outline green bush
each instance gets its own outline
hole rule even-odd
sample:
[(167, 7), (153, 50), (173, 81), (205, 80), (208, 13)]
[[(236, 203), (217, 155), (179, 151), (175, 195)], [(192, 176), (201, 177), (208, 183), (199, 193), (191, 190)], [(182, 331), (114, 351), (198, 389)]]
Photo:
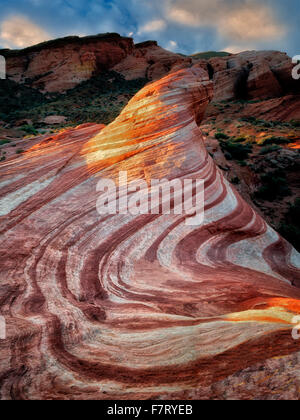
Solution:
[(232, 155), (228, 152), (226, 152), (225, 151), (224, 156), (227, 160), (233, 160), (233, 159)]
[(271, 145), (273, 146), (268, 146), (261, 149), (260, 154), (260, 155), (264, 155), (272, 152), (277, 151), (281, 149), (281, 147), (277, 145)]
[(246, 122), (252, 124), (256, 124), (257, 121), (255, 117), (250, 116), (248, 117), (242, 117), (238, 120), (242, 122)]
[(206, 52), (196, 53), (190, 56), (191, 57), (192, 57), (195, 59), (203, 59), (207, 60), (216, 57), (223, 57), (231, 55), (229, 54), (231, 53), (220, 51), (219, 52), (213, 51), (208, 51)]
[(218, 140), (225, 140), (229, 139), (229, 136), (226, 134), (222, 132), (218, 132), (216, 133), (215, 134), (215, 138)]
[(248, 145), (239, 144), (241, 143), (236, 143), (230, 141), (226, 142), (221, 142), (221, 147), (224, 153), (225, 151), (229, 153), (230, 153), (233, 159), (242, 161), (248, 158), (250, 153), (252, 152), (252, 146), (247, 144)]
[(25, 125), (21, 127), (21, 130), (25, 132), (25, 133), (29, 135), (33, 135), (35, 136), (39, 134), (37, 130), (33, 127), (35, 126), (29, 125)]
[(22, 149), (18, 149), (17, 151), (16, 149), (16, 154), (21, 154), (25, 151)]
[(296, 128), (300, 127), (300, 120), (291, 120), (290, 123), (290, 125)]
[(281, 223), (278, 230), (281, 235), (296, 248), (299, 253), (300, 251), (300, 227), (293, 224), (289, 224), (282, 222), (284, 223)]
[(300, 120), (292, 120), (288, 123), (289, 122), (279, 121), (268, 121), (260, 119), (256, 119), (258, 118), (251, 116), (241, 117), (238, 121), (246, 122), (253, 125), (262, 127), (267, 128), (272, 128), (280, 126), (281, 127), (293, 127), (295, 128), (300, 127)]
[(263, 141), (262, 145), (267, 146), (267, 145), (280, 144), (288, 144), (292, 141), (290, 140), (285, 137), (281, 137), (273, 136), (264, 140), (264, 143)]
[(243, 167), (247, 166), (247, 162), (243, 160), (242, 161), (238, 161), (238, 164)]
[[(145, 78), (141, 78), (133, 80), (126, 80), (121, 74), (111, 71), (107, 71), (95, 76), (63, 94), (56, 93), (44, 95), (36, 90), (26, 86), (7, 80), (1, 81), (0, 88), (0, 109), (1, 119), (13, 126), (17, 120), (24, 119), (29, 119), (33, 121), (33, 126), (27, 126), (20, 127), (29, 135), (37, 135), (38, 133), (36, 129), (44, 127), (44, 123), (40, 122), (41, 119), (51, 115), (63, 115), (67, 118), (67, 122), (72, 121), (74, 125), (89, 122), (108, 124), (116, 118), (127, 103), (149, 80)], [(121, 101), (116, 100), (122, 94)]]
[(232, 141), (236, 143), (242, 143), (246, 141), (247, 139), (245, 137), (241, 136), (240, 137), (232, 138)]
[(0, 141), (0, 145), (2, 145), (9, 144), (11, 141), (7, 139), (3, 139), (1, 140)]
[(277, 198), (282, 198), (291, 195), (291, 191), (288, 185), (285, 173), (281, 170), (277, 170), (261, 176), (261, 180), (262, 186), (258, 189), (254, 195), (254, 197), (260, 199), (269, 201), (273, 201)]
[(279, 233), (287, 240), (300, 252), (300, 220), (299, 216), (300, 212), (300, 198), (297, 198), (294, 202), (290, 207), (279, 227)]
[(240, 184), (240, 179), (237, 177), (235, 177), (231, 179), (231, 183), (235, 184), (236, 185)]
[(294, 202), (294, 204), (290, 205), (290, 208), (287, 215), (291, 223), (299, 225), (300, 228), (300, 217), (299, 219), (300, 211), (300, 198), (296, 198), (296, 199)]

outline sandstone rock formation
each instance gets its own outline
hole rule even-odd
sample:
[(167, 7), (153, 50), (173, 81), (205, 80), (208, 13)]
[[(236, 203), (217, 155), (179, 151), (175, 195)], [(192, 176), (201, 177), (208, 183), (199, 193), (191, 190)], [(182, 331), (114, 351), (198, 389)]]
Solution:
[(54, 124), (52, 125), (58, 124), (62, 124), (66, 122), (66, 117), (59, 115), (51, 115), (39, 121), (46, 124)]
[(85, 37), (68, 37), (47, 42), (22, 50), (0, 50), (0, 54), (6, 57), (7, 67), (7, 77), (15, 82), (28, 85), (45, 93), (50, 92), (64, 92), (104, 71), (111, 70), (121, 74), (128, 80), (143, 78), (153, 81), (159, 79), (169, 73), (180, 69), (187, 68), (196, 63), (206, 71), (214, 82), (215, 88), (214, 101), (237, 99), (263, 99), (283, 96), (291, 93), (300, 92), (299, 82), (293, 80), (291, 75), (293, 66), (292, 60), (287, 54), (275, 51), (251, 51), (203, 60), (193, 56), (186, 56), (168, 51), (158, 46), (156, 41), (149, 41), (134, 45), (133, 38), (124, 38), (117, 34), (107, 34)]
[(123, 59), (133, 51), (133, 40), (130, 38), (124, 38), (117, 34), (105, 34), (103, 35), (93, 36), (81, 38), (77, 37), (69, 37), (47, 42), (22, 50), (2, 50), (0, 54), (6, 57), (7, 73), (8, 78), (19, 83), (26, 83), (30, 86), (45, 92), (62, 92), (72, 88), (81, 82), (90, 79), (94, 74), (110, 68)]
[(164, 76), (169, 72), (178, 70), (182, 68), (190, 67), (192, 63), (192, 59), (189, 57), (182, 56), (166, 50), (158, 46), (156, 41), (148, 41), (140, 44), (136, 44), (132, 54), (127, 57), (115, 66), (113, 70), (124, 75), (127, 80), (130, 80), (140, 78), (146, 78), (150, 80), (156, 80)]
[(6, 56), (7, 70), (7, 77), (15, 82), (25, 84), (45, 92), (63, 92), (74, 87), (80, 83), (104, 71), (112, 69), (124, 75), (127, 79), (144, 78), (155, 80), (163, 76), (176, 66), (185, 67), (191, 64), (192, 59), (165, 50), (157, 45), (155, 41), (134, 45), (132, 38), (124, 38), (117, 34), (105, 34), (80, 38), (76, 37), (68, 37), (43, 43), (23, 50), (0, 50), (1, 55)]
[(300, 95), (287, 95), (280, 97), (254, 103), (249, 103), (245, 110), (241, 114), (241, 116), (252, 116), (258, 118), (262, 118), (266, 120), (283, 121), (300, 120)]
[[(7, 322), (7, 339), (0, 341), (0, 391), (2, 399), (46, 399), (215, 398), (237, 397), (272, 398), (275, 392), (298, 399), (299, 341), (292, 339), (293, 317), (300, 314), (300, 258), (298, 253), (261, 219), (225, 179), (205, 149), (198, 126), (212, 94), (212, 85), (200, 66), (175, 72), (141, 90), (113, 123), (106, 127), (86, 125), (59, 135), (34, 140), (20, 157), (9, 159), (0, 165), (0, 246), (1, 268), (0, 294), (1, 312)], [(119, 171), (128, 171), (129, 179), (193, 178), (205, 179), (205, 218), (202, 226), (186, 226), (186, 215), (139, 215), (121, 214), (101, 216), (96, 212), (97, 184), (100, 178), (118, 179)], [(267, 384), (261, 376), (264, 369), (271, 378)], [(283, 375), (277, 375), (279, 364)]]
[(207, 63), (207, 68), (213, 81), (215, 86), (214, 101), (238, 99), (266, 99), (266, 98), (283, 96), (289, 93), (293, 93), (300, 92), (298, 81), (293, 80), (292, 75), (293, 64), (291, 59), (287, 54), (275, 51), (248, 51), (241, 53), (225, 57), (211, 58)]

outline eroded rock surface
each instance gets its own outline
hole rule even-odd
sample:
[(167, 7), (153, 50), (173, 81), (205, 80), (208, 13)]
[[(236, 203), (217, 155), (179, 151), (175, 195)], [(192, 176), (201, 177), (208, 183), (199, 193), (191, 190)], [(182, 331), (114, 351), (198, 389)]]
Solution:
[(94, 75), (109, 69), (119, 62), (132, 52), (134, 47), (132, 38), (124, 38), (117, 34), (105, 34), (103, 35), (93, 36), (81, 38), (77, 37), (68, 37), (43, 43), (23, 50), (2, 50), (0, 53), (6, 57), (7, 78), (18, 83), (26, 84), (36, 89), (46, 92), (63, 92), (74, 87), (80, 83), (89, 79)]
[(136, 45), (131, 55), (130, 55), (114, 67), (113, 70), (123, 75), (126, 79), (131, 80), (139, 78), (145, 78), (149, 80), (157, 80), (170, 72), (185, 68), (190, 67), (192, 63), (192, 59), (166, 50), (157, 45), (157, 42), (153, 41), (150, 41), (142, 43)]
[[(7, 340), (0, 340), (0, 390), (2, 399), (49, 399), (188, 398), (272, 397), (293, 384), (289, 395), (299, 399), (298, 375), (294, 365), (298, 363), (299, 341), (292, 339), (293, 317), (300, 314), (300, 255), (271, 228), (241, 197), (216, 166), (206, 150), (198, 127), (212, 94), (212, 85), (206, 73), (198, 66), (175, 72), (141, 90), (113, 123), (106, 127), (88, 124), (55, 136), (32, 140), (20, 157), (9, 159), (0, 165), (1, 280), (0, 293), (1, 311), (7, 321)], [(101, 216), (96, 212), (97, 184), (101, 178), (118, 179), (119, 171), (127, 171), (130, 179), (205, 179), (205, 217), (203, 226), (187, 226), (186, 215), (139, 215), (121, 214)], [(272, 359), (281, 357), (280, 366), (289, 366), (288, 374), (267, 383), (255, 374), (255, 369), (273, 373), (277, 365)]]
[(247, 51), (241, 53), (223, 57), (213, 58), (208, 60), (207, 67), (215, 86), (214, 101), (238, 99), (264, 99), (283, 96), (289, 93), (299, 93), (299, 82), (292, 79), (292, 70), (294, 65), (290, 57), (285, 53), (274, 51)]
[(299, 92), (299, 82), (292, 79), (292, 70), (294, 65), (291, 59), (287, 54), (276, 51), (248, 51), (223, 57), (217, 57), (205, 60), (168, 51), (158, 46), (157, 41), (149, 41), (134, 45), (133, 38), (126, 38), (114, 33), (109, 33), (86, 37), (68, 37), (50, 41), (22, 50), (0, 50), (1, 55), (6, 57), (8, 79), (26, 85), (44, 92), (64, 92), (93, 77), (109, 70), (122, 74), (128, 81), (141, 78), (152, 81), (157, 80), (169, 73), (177, 70), (190, 67), (196, 63), (205, 70), (213, 81), (215, 86), (214, 101), (237, 99), (261, 99), (279, 97), (292, 93)]
[(89, 37), (68, 37), (47, 42), (22, 50), (1, 50), (1, 54), (6, 57), (7, 71), (7, 78), (21, 84), (25, 84), (46, 93), (53, 92), (64, 92), (72, 88), (96, 75), (109, 70), (114, 70), (123, 75), (129, 80), (140, 78), (145, 78), (151, 80), (156, 80), (165, 75), (171, 70), (189, 66), (193, 62), (191, 58), (176, 54), (159, 47), (155, 41), (147, 42), (135, 45), (132, 38), (126, 38), (116, 34), (103, 34)]

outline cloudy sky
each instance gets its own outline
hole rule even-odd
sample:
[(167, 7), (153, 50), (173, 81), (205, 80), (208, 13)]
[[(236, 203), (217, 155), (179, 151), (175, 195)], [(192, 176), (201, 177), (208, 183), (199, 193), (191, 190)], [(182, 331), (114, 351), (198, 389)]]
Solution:
[(249, 49), (273, 49), (285, 51), (292, 55), (300, 54), (299, 38), (300, 0), (132, 0), (0, 0), (1, 5), (0, 26), (0, 48), (21, 48), (50, 39), (70, 35), (85, 35), (108, 32), (117, 32), (124, 36), (131, 36), (138, 42), (150, 39), (156, 39), (162, 47), (186, 54), (210, 50), (237, 52)]

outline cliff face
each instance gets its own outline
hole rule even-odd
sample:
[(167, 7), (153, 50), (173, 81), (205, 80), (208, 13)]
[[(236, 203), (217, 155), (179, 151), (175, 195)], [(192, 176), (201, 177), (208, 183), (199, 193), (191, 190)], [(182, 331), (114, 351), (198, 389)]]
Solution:
[(89, 79), (94, 75), (104, 70), (108, 70), (123, 59), (133, 51), (133, 40), (130, 38), (123, 38), (116, 34), (108, 34), (98, 36), (81, 38), (75, 37), (70, 37), (59, 40), (47, 42), (24, 50), (16, 51), (5, 50), (0, 53), (6, 57), (7, 67), (7, 77), (19, 83), (25, 83), (36, 89), (46, 92), (60, 92), (65, 91), (74, 87), (81, 82)]
[(134, 45), (132, 38), (124, 38), (117, 34), (104, 34), (80, 38), (76, 37), (69, 37), (51, 41), (19, 51), (1, 50), (0, 54), (5, 55), (7, 62), (7, 77), (12, 80), (29, 86), (44, 92), (64, 92), (104, 71), (111, 70), (121, 74), (128, 80), (142, 78), (150, 80), (157, 80), (170, 72), (189, 67), (194, 63), (198, 63), (209, 75), (215, 84), (214, 101), (237, 99), (257, 99), (283, 96), (289, 93), (299, 92), (299, 82), (294, 81), (291, 76), (293, 65), (291, 59), (284, 53), (273, 51), (250, 51), (238, 54), (204, 60), (195, 56), (188, 57), (168, 51), (158, 46), (156, 41), (149, 41)]
[(192, 59), (189, 57), (185, 57), (171, 52), (159, 47), (155, 41), (150, 41), (138, 44), (137, 44), (131, 54), (115, 66), (113, 70), (123, 75), (128, 80), (140, 78), (145, 78), (151, 80), (157, 80), (170, 72), (178, 70), (178, 69), (190, 67), (192, 63)]
[[(61, 398), (106, 399), (171, 398), (238, 398), (268, 398), (279, 392), (281, 397), (299, 398), (297, 354), (300, 344), (292, 338), (293, 317), (300, 314), (300, 255), (271, 228), (241, 197), (217, 167), (205, 148), (198, 125), (212, 96), (212, 85), (207, 75), (199, 66), (175, 72), (145, 87), (134, 97), (116, 120), (107, 127), (85, 125), (55, 136), (29, 140), (22, 157), (9, 159), (0, 166), (0, 200), (1, 312), (7, 323), (7, 339), (0, 341), (0, 389), (2, 398), (46, 399)], [(96, 210), (97, 184), (101, 178), (118, 179), (119, 171), (127, 171), (129, 181), (138, 178), (149, 183), (151, 179), (203, 179), (205, 183), (205, 218), (202, 226), (187, 226), (186, 215), (146, 214), (99, 215)], [(268, 377), (260, 377), (265, 368)]]
[(215, 102), (223, 100), (242, 99), (264, 99), (272, 97), (278, 97), (293, 93), (300, 93), (300, 83), (292, 79), (292, 70), (294, 66), (290, 57), (285, 53), (274, 51), (249, 51), (225, 57), (212, 58), (206, 62), (201, 61), (203, 67), (207, 66), (207, 69), (214, 83), (215, 88), (214, 97)]
[(134, 46), (133, 39), (121, 37), (117, 34), (106, 34), (81, 38), (77, 37), (69, 37), (48, 42), (19, 51), (2, 50), (0, 53), (6, 57), (7, 67), (7, 77), (15, 82), (25, 84), (44, 92), (63, 92), (74, 87), (84, 81), (89, 80), (92, 76), (97, 75), (104, 71), (112, 69), (125, 75), (127, 79), (142, 78), (156, 79), (166, 74), (177, 63), (191, 63), (191, 59), (169, 52), (157, 46), (157, 42), (148, 42)]

